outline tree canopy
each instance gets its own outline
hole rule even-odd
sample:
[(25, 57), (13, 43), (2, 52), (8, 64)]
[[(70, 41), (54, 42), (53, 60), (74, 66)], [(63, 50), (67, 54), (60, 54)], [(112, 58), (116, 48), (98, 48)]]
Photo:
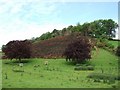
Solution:
[(13, 58), (18, 59), (21, 61), (22, 58), (30, 58), (31, 54), (31, 52), (30, 48), (31, 44), (30, 41), (26, 40), (22, 41), (17, 40), (15, 41), (11, 41), (7, 43), (7, 44), (2, 47), (2, 50), (6, 57), (12, 60)]
[(93, 37), (95, 38), (99, 38), (104, 37), (102, 38), (110, 39), (114, 37), (115, 37), (116, 30), (115, 32), (115, 30), (118, 26), (118, 24), (114, 21), (111, 19), (98, 19), (100, 20), (96, 20), (92, 22), (86, 22), (81, 25), (80, 23), (76, 23), (78, 24), (74, 26), (72, 25), (67, 26), (69, 27), (65, 27), (61, 30), (54, 29), (52, 32), (48, 32), (41, 35), (40, 37), (36, 38), (37, 39), (44, 40), (54, 37), (58, 36), (62, 36), (69, 35), (74, 32), (80, 32), (82, 35), (87, 36)]
[(67, 61), (74, 61), (76, 63), (82, 63), (82, 62), (91, 58), (91, 44), (90, 39), (89, 39), (85, 37), (79, 37), (75, 39), (69, 44), (68, 43), (68, 47), (65, 49), (64, 56), (65, 56)]

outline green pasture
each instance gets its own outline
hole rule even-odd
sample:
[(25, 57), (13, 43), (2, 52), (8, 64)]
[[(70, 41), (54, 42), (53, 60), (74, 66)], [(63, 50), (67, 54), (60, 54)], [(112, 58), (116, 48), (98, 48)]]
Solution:
[(115, 46), (113, 47), (118, 47), (116, 46), (120, 45), (119, 41), (115, 41), (112, 40), (108, 42), (111, 43), (113, 45)]
[[(12, 61), (8, 60), (3, 60), (2, 63), (2, 87), (5, 88), (112, 88), (115, 86), (119, 86), (117, 85), (119, 81), (117, 80), (115, 80), (115, 82), (111, 84), (109, 83), (99, 82), (95, 82), (93, 79), (87, 78), (88, 75), (92, 73), (100, 73), (113, 75), (117, 75), (118, 73), (118, 57), (109, 52), (102, 49), (98, 49), (98, 52), (94, 51), (93, 54), (93, 58), (89, 61), (86, 63), (89, 65), (94, 66), (95, 70), (91, 71), (88, 70), (76, 71), (74, 69), (76, 66), (69, 62), (66, 62), (65, 59), (45, 59), (39, 58), (33, 59), (23, 60), (23, 67), (17, 66), (20, 64), (14, 60)], [(44, 65), (45, 61), (48, 61), (48, 65)], [(22, 71), (21, 72), (17, 72), (17, 70), (20, 71)], [(16, 71), (16, 72), (14, 71), (15, 69)], [(25, 72), (22, 72), (23, 70)]]

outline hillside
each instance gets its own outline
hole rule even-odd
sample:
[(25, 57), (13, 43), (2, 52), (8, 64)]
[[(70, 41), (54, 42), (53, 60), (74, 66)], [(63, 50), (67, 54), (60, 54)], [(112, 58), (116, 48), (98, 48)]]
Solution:
[(58, 57), (56, 58), (62, 57), (62, 55), (64, 51), (67, 46), (72, 40), (72, 39), (77, 38), (73, 35), (69, 35), (67, 36), (60, 36), (52, 38), (45, 40), (38, 41), (33, 43), (32, 48), (32, 57), (36, 57), (47, 58), (55, 58)]
[[(82, 24), (81, 26), (79, 22), (76, 26), (75, 24), (75, 26), (71, 25), (60, 30), (55, 29), (51, 32), (47, 32), (42, 34), (40, 37), (34, 38), (31, 40), (33, 42), (32, 49), (32, 57), (49, 58), (58, 58), (62, 57), (62, 55), (64, 51), (67, 46), (78, 34), (79, 33), (81, 35), (89, 37), (96, 39), (101, 39), (98, 41), (105, 41), (102, 39), (110, 39), (114, 37), (116, 35), (113, 33), (108, 33), (111, 32), (115, 32), (115, 28), (117, 28), (117, 23), (111, 19), (98, 19), (100, 20), (96, 20), (92, 22)], [(105, 42), (107, 41), (100, 43), (102, 46), (103, 47), (107, 46), (108, 50), (109, 48), (110, 47), (114, 47), (114, 45), (102, 45), (107, 43)], [(107, 31), (110, 30), (109, 32)], [(111, 48), (110, 49), (111, 51)], [(113, 48), (112, 49), (113, 51)]]

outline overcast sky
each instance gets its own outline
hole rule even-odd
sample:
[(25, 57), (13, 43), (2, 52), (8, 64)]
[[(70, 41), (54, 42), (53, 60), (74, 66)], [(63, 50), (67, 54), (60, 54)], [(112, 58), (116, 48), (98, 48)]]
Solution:
[[(50, 32), (54, 29), (61, 29), (68, 26), (69, 25), (75, 25), (79, 22), (81, 24), (85, 23), (86, 22), (90, 22), (99, 19), (112, 19), (117, 22), (118, 22), (118, 0), (113, 0), (117, 2), (76, 2), (80, 0), (76, 0), (69, 2), (71, 0), (67, 0), (65, 3), (65, 0), (51, 0), (48, 2), (45, 0), (0, 0), (0, 47), (4, 44), (11, 40), (18, 40), (29, 39), (33, 37), (37, 37), (46, 32), (50, 31)], [(110, 0), (106, 0), (108, 1)]]

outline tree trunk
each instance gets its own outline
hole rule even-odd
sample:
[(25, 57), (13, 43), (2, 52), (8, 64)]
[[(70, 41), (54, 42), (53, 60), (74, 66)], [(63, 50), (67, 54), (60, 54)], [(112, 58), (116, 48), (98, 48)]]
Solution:
[(19, 58), (19, 62), (21, 63), (21, 58)]

